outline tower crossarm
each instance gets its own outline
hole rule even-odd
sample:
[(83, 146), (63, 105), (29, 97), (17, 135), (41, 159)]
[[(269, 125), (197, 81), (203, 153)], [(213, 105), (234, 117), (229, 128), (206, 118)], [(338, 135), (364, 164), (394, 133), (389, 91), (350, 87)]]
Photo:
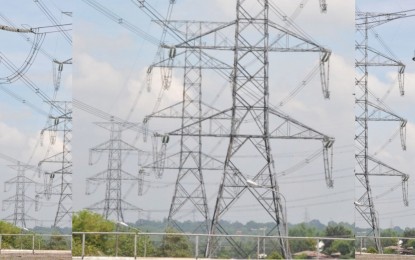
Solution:
[[(183, 105), (183, 101), (174, 104), (170, 106), (164, 108), (149, 115), (145, 116), (143, 123), (144, 125), (149, 123), (150, 119), (154, 118), (158, 118), (181, 119), (181, 118), (188, 119), (194, 119), (194, 115), (187, 113), (183, 114), (182, 115), (180, 110)], [(218, 116), (217, 114), (221, 112), (221, 111), (209, 105), (202, 102), (201, 103), (201, 104), (204, 109), (203, 118), (206, 118), (208, 120), (212, 119), (213, 120), (230, 120), (230, 115), (226, 114), (222, 114), (222, 116)], [(217, 115), (214, 117), (212, 116)], [(195, 104), (196, 106), (196, 101)]]
[[(368, 159), (371, 164), (370, 163), (371, 168), (368, 170), (368, 174), (372, 176), (395, 176), (402, 177), (403, 180), (408, 180), (409, 177), (410, 176), (388, 165), (373, 157), (369, 156), (368, 155)], [(363, 175), (363, 173), (356, 173), (356, 175)]]
[(41, 172), (41, 169), (39, 167), (28, 165), (24, 165), (24, 163), (20, 161), (5, 154), (1, 153), (0, 154), (0, 158), (10, 162), (17, 165), (20, 165), (20, 167), (24, 167), (25, 170), (29, 170), (37, 173)]
[[(113, 141), (109, 140), (90, 149), (90, 152), (94, 152), (109, 151), (114, 149), (111, 144), (112, 142)], [(135, 147), (122, 140), (120, 140), (120, 147), (119, 145), (116, 149), (118, 150), (129, 151), (137, 151), (139, 150)]]
[(5, 187), (7, 185), (9, 185), (14, 184), (18, 182), (18, 183), (31, 184), (37, 184), (36, 182), (31, 179), (28, 178), (24, 176), (17, 176), (19, 177), (14, 177), (4, 182)]
[[(229, 65), (210, 55), (205, 52), (201, 52), (201, 59), (199, 67), (203, 69), (226, 70), (232, 70), (233, 68)], [(178, 64), (174, 63), (172, 64), (169, 62), (171, 58), (170, 57), (165, 59), (164, 59), (153, 64), (148, 67), (147, 73), (151, 73), (154, 67), (155, 68), (167, 68), (183, 69), (187, 68), (186, 66), (182, 64)], [(185, 55), (185, 51), (183, 51), (176, 54), (175, 54), (174, 58), (177, 59), (180, 57)], [(173, 46), (163, 45), (162, 47), (169, 49), (176, 48)]]
[[(408, 196), (408, 185), (409, 175), (402, 172), (376, 159), (370, 156), (368, 156), (368, 158), (370, 169), (368, 169), (368, 175), (371, 176), (384, 176), (401, 177), (402, 181), (402, 185), (403, 199), (404, 205), (407, 206), (409, 205)], [(356, 176), (363, 176), (366, 175), (362, 172), (356, 172)]]
[[(17, 202), (16, 201), (17, 196), (15, 195), (12, 196), (7, 198), (3, 200), (2, 199), (3, 203), (9, 204), (13, 204)], [(24, 195), (23, 196), (19, 195), (19, 198), (20, 200), (24, 199), (26, 203), (27, 202), (32, 203), (32, 202), (36, 202), (36, 200), (28, 196)]]
[[(369, 46), (367, 46), (368, 55), (368, 59), (367, 63), (363, 58), (361, 59), (363, 60), (355, 62), (356, 66), (395, 66), (400, 67), (399, 70), (400, 74), (404, 73), (405, 68), (405, 64), (404, 64), (400, 61), (385, 54)], [(356, 48), (360, 50), (364, 50), (366, 46), (357, 43)]]
[(267, 51), (274, 52), (314, 52), (331, 53), (331, 50), (325, 48), (316, 43), (311, 39), (297, 33), (289, 30), (284, 27), (279, 25), (275, 23), (270, 22), (269, 27), (275, 30), (270, 30), (270, 36), (275, 35), (278, 37), (275, 40), (271, 41)]
[(104, 182), (106, 180), (107, 176), (107, 170), (102, 170), (104, 171), (101, 171), (95, 174), (94, 176), (90, 177), (87, 178), (87, 182)]
[(56, 154), (55, 154), (51, 156), (40, 161), (39, 160), (38, 166), (40, 166), (44, 163), (62, 163), (63, 154), (65, 153), (61, 152)]
[[(179, 48), (192, 48), (197, 47), (203, 49), (228, 50), (234, 45), (233, 39), (231, 39), (228, 37), (233, 29), (233, 27), (236, 23), (235, 21), (227, 22), (216, 22), (194, 21), (174, 21), (160, 22), (159, 20), (158, 24), (163, 23), (163, 25), (173, 33), (179, 36), (180, 43), (174, 44), (174, 47)], [(198, 30), (198, 34), (191, 37), (186, 38), (186, 34), (185, 27), (190, 23), (197, 24), (199, 28)], [(204, 45), (196, 46), (192, 43), (199, 42), (202, 41)]]
[[(162, 167), (166, 170), (175, 170), (179, 168), (183, 170), (193, 170), (198, 168), (193, 167), (189, 167), (179, 166), (177, 162), (179, 157), (180, 157), (180, 153), (175, 153), (173, 154), (167, 155), (166, 158), (160, 158), (159, 161), (154, 161), (150, 163), (146, 164), (141, 167), (144, 169), (153, 169), (158, 167), (161, 165), (165, 165)], [(223, 162), (215, 158), (204, 153), (201, 154), (203, 164), (202, 165), (203, 169), (206, 170), (222, 170), (223, 168)], [(160, 160), (165, 160), (165, 162), (161, 164)]]
[[(304, 139), (321, 140), (325, 142), (330, 140), (331, 144), (334, 142), (334, 138), (332, 138), (322, 133), (315, 130), (296, 120), (291, 117), (269, 107), (269, 113), (274, 116), (275, 119), (279, 119), (280, 123), (273, 128), (272, 125), (270, 127), (269, 138), (274, 139)], [(223, 132), (217, 129), (209, 129), (209, 132), (196, 133), (188, 132), (187, 129), (194, 125), (211, 120), (215, 120), (219, 118), (227, 118), (223, 117), (231, 110), (227, 109), (215, 114), (210, 117), (203, 118), (202, 120), (194, 122), (183, 127), (169, 132), (168, 135), (174, 136), (183, 134), (181, 131), (183, 130), (187, 136), (199, 136), (201, 135), (205, 137), (226, 137), (228, 138), (232, 136), (229, 129), (224, 129), (227, 131)], [(238, 137), (260, 138), (264, 138), (264, 135), (254, 135), (250, 134), (238, 133)], [(263, 113), (259, 113), (256, 117), (261, 117)], [(243, 122), (242, 118), (240, 121)], [(223, 128), (220, 130), (224, 130)]]
[(328, 144), (329, 143), (330, 148), (334, 141), (334, 138), (332, 138), (294, 119), (289, 116), (282, 113), (276, 110), (269, 108), (270, 115), (276, 116), (281, 119), (282, 119), (282, 123), (279, 124), (275, 127), (270, 126), (270, 138), (283, 139), (308, 139), (321, 140)]
[(355, 23), (356, 28), (365, 28), (366, 26), (369, 28), (373, 28), (386, 23), (397, 19), (404, 18), (406, 17), (406, 14), (402, 12), (390, 13), (384, 13), (364, 12), (356, 12), (356, 25)]
[[(236, 24), (235, 20), (229, 23), (213, 23), (209, 22), (187, 21), (200, 24), (202, 26), (209, 26), (209, 30), (202, 31), (201, 33), (182, 42), (172, 45), (174, 46), (165, 45), (164, 48), (175, 48), (179, 49), (184, 48), (199, 48), (203, 50), (207, 50), (211, 49), (218, 50), (234, 50), (235, 46), (234, 39), (228, 38), (229, 32), (225, 30), (228, 30)], [(270, 43), (267, 50), (270, 52), (314, 52), (331, 53), (331, 50), (325, 48), (312, 41), (312, 40), (299, 34), (284, 28), (283, 26), (270, 22), (269, 27), (276, 31), (270, 31), (270, 35), (275, 35), (278, 37)], [(185, 24), (186, 21), (171, 21), (166, 23), (177, 32), (177, 24)], [(202, 45), (198, 46), (190, 43), (200, 39), (202, 37)], [(261, 50), (261, 46), (249, 46), (250, 50), (255, 51)], [(249, 47), (247, 46), (238, 46), (242, 50)], [(217, 28), (212, 28), (212, 24), (217, 24)]]
[[(366, 120), (364, 116), (365, 115), (359, 116), (357, 116), (356, 119), (358, 121), (368, 120), (369, 121), (393, 121), (406, 122), (406, 120), (385, 108), (372, 102), (368, 101), (367, 103), (368, 105), (371, 109), (367, 118)], [(363, 100), (356, 100), (356, 103), (360, 105), (364, 105), (365, 101)]]
[[(137, 213), (144, 211), (140, 208), (136, 207), (136, 206), (121, 199), (122, 200), (120, 200), (123, 211), (130, 211), (139, 212)], [(94, 211), (99, 211), (103, 209), (104, 208), (105, 200), (104, 200), (97, 202), (86, 208), (89, 210)]]
[[(107, 171), (109, 170), (105, 170), (98, 173), (91, 177), (87, 178), (87, 181), (90, 182), (103, 182), (107, 180)], [(131, 174), (123, 170), (121, 170), (122, 174), (122, 177), (121, 177), (123, 181), (126, 180), (132, 181), (134, 180), (138, 180), (138, 177)]]
[(135, 123), (132, 123), (120, 118), (113, 115), (107, 113), (99, 109), (89, 105), (79, 100), (74, 98), (73, 103), (74, 107), (104, 120), (122, 123), (125, 124), (133, 124), (135, 125), (131, 127), (131, 129), (140, 133), (144, 133), (145, 132), (144, 128), (140, 125)]

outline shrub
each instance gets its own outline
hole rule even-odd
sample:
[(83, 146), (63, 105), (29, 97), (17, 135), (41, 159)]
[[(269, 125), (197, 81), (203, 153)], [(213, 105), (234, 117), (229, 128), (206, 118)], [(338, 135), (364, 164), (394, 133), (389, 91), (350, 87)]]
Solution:
[(383, 252), (385, 254), (396, 254), (396, 251), (390, 248), (386, 248)]
[(376, 249), (377, 248), (371, 247), (370, 246), (367, 250), (367, 253), (378, 253)]
[(279, 252), (275, 251), (271, 253), (267, 256), (266, 260), (267, 259), (284, 259)]

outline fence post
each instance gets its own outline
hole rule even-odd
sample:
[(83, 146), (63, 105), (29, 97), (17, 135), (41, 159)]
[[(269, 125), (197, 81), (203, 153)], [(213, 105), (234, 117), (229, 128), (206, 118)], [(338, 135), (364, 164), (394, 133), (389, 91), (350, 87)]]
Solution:
[(144, 257), (146, 257), (147, 245), (147, 240), (145, 236), (144, 237)]
[(363, 241), (363, 237), (360, 237), (360, 256), (362, 253)]
[(0, 233), (0, 253), (1, 255), (2, 245), (2, 236)]
[(32, 237), (32, 254), (35, 254), (35, 235), (33, 232)]
[(199, 236), (196, 236), (195, 239), (195, 256), (196, 260), (198, 257), (198, 253), (199, 249), (198, 251), (199, 245)]
[(118, 244), (119, 240), (118, 242), (119, 236), (118, 238), (118, 233), (116, 233), (116, 243), (115, 247), (116, 245), (115, 252), (115, 256), (118, 257)]
[(319, 244), (320, 240), (317, 238), (316, 242), (317, 241), (316, 249), (317, 247), (317, 258), (318, 260), (320, 256), (319, 251)]
[(134, 259), (138, 258), (137, 257), (137, 233), (135, 233), (134, 236)]
[(85, 233), (82, 233), (82, 259), (84, 259), (85, 253)]
[(260, 238), (258, 235), (257, 240), (257, 259), (259, 259), (260, 251)]

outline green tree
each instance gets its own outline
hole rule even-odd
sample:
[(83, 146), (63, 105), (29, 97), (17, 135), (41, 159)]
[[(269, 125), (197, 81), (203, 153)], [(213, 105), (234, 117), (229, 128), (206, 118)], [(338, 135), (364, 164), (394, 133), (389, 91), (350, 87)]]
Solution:
[[(349, 228), (344, 225), (340, 224), (334, 224), (330, 223), (326, 228), (324, 234), (327, 237), (347, 238), (348, 238), (352, 237), (353, 233), (353, 231)], [(323, 241), (325, 245), (325, 250), (330, 248), (332, 243), (333, 243), (333, 240), (323, 240)]]
[[(405, 228), (404, 232), (403, 233), (403, 237), (414, 238), (415, 238), (415, 228)], [(403, 239), (403, 246), (406, 247), (414, 247), (415, 245), (410, 243), (412, 240), (412, 242), (415, 241), (414, 239)]]
[[(73, 215), (72, 222), (72, 227), (74, 232), (109, 232), (114, 231), (115, 227), (115, 223), (104, 219), (101, 215), (91, 212), (87, 210), (83, 210)], [(114, 247), (109, 245), (113, 244), (112, 237), (105, 235), (101, 235), (98, 234), (94, 235), (87, 235), (85, 241), (86, 246), (85, 249), (85, 255), (110, 255), (113, 253)], [(73, 253), (75, 255), (81, 255), (82, 249), (82, 237), (77, 234), (74, 238)]]
[(354, 248), (353, 241), (335, 240), (331, 245), (329, 251), (331, 252), (329, 253), (336, 252), (340, 252), (342, 256), (343, 255), (348, 255), (352, 252)]
[(178, 232), (172, 228), (168, 228), (165, 232), (169, 234), (164, 236), (162, 240), (161, 247), (159, 248), (157, 256), (166, 257), (192, 257), (193, 255), (192, 246), (187, 236), (179, 235), (173, 234)]
[(65, 237), (59, 235), (58, 233), (54, 233), (50, 238), (49, 243), (47, 243), (47, 249), (54, 250), (68, 250), (70, 249), (70, 245), (68, 239)]
[[(398, 238), (382, 238), (381, 241), (382, 246), (385, 247), (392, 246), (396, 246), (398, 242)], [(382, 230), (380, 235), (382, 236), (380, 237), (397, 237), (399, 236), (398, 232), (392, 229), (384, 229), (386, 230)]]
[[(31, 249), (32, 247), (32, 236), (29, 234), (24, 236), (16, 235), (12, 235), (15, 234), (22, 234), (22, 229), (10, 223), (2, 221), (0, 221), (0, 234), (3, 234), (2, 239), (2, 248), (16, 248)], [(11, 235), (6, 235), (9, 234)]]
[[(85, 241), (85, 254), (98, 256), (101, 255), (115, 255), (116, 249), (116, 244), (118, 244), (118, 252), (119, 256), (133, 256), (134, 252), (134, 235), (130, 234), (110, 235), (97, 234), (95, 235), (87, 234)], [(114, 222), (104, 219), (101, 215), (85, 210), (83, 210), (73, 215), (73, 232), (111, 232), (116, 230), (120, 232), (125, 231), (123, 227), (118, 227)], [(147, 256), (154, 254), (154, 247), (148, 236), (137, 234), (137, 256), (143, 256), (145, 251)], [(73, 255), (81, 255), (82, 249), (82, 237), (79, 235), (73, 235)]]
[[(306, 223), (301, 223), (290, 228), (289, 231), (289, 236), (304, 237), (308, 237), (319, 236), (318, 232), (314, 227), (310, 227), (305, 224)], [(290, 240), (289, 244), (292, 252), (299, 252), (309, 250), (315, 250), (316, 246), (316, 240), (314, 239), (299, 239), (295, 240)]]
[(284, 259), (280, 253), (276, 251), (274, 251), (268, 255), (266, 259)]
[(367, 253), (376, 254), (377, 254), (377, 249), (373, 247), (369, 247), (368, 249), (367, 247)]

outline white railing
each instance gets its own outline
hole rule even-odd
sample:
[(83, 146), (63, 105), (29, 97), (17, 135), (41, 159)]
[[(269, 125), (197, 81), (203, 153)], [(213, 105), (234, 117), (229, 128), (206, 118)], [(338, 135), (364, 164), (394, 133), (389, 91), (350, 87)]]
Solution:
[[(167, 235), (172, 236), (183, 236), (191, 238), (193, 240), (194, 248), (194, 256), (196, 259), (205, 256), (200, 256), (199, 252), (200, 250), (200, 240), (203, 239), (207, 240), (207, 238), (243, 238), (252, 239), (256, 240), (257, 246), (257, 250), (256, 255), (258, 258), (261, 254), (260, 241), (271, 240), (276, 241), (281, 238), (289, 241), (292, 240), (315, 240), (317, 245), (319, 245), (320, 241), (327, 240), (332, 240), (355, 241), (355, 238), (323, 237), (307, 237), (279, 236), (272, 236), (250, 235), (214, 235), (202, 234), (180, 233), (149, 233), (127, 232), (73, 232), (73, 236), (81, 236), (81, 245), (82, 251), (80, 256), (82, 259), (86, 256), (85, 252), (87, 236), (94, 235), (98, 235), (115, 236), (116, 241), (115, 246), (115, 255), (117, 258), (119, 251), (118, 236), (134, 236), (133, 242), (132, 242), (134, 246), (133, 251), (133, 256), (135, 260), (138, 256), (137, 243), (140, 239), (147, 239), (154, 236), (162, 237)], [(147, 257), (147, 243), (144, 243), (143, 247), (144, 246), (142, 254), (140, 257)], [(321, 251), (316, 246), (316, 251), (317, 257)]]
[[(45, 251), (41, 246), (42, 241), (43, 242), (49, 242), (41, 239), (49, 237), (49, 240), (59, 237), (68, 239), (67, 243), (69, 244), (67, 251), (71, 251), (72, 249), (72, 238), (71, 240), (72, 235), (56, 234), (50, 234), (28, 233), (20, 233), (18, 234), (0, 234), (0, 254), (1, 256), (3, 250), (13, 249), (17, 249), (15, 248), (3, 248), (5, 238), (10, 237), (22, 238), (17, 242), (20, 243), (20, 250), (31, 250), (32, 254), (35, 254), (36, 251)], [(31, 244), (28, 248), (27, 243), (29, 243), (30, 244), (31, 241)], [(26, 239), (29, 239), (25, 241), (22, 240), (26, 238)], [(51, 248), (50, 250), (57, 250), (55, 249)], [(36, 238), (38, 243), (36, 245)], [(16, 241), (12, 242), (16, 243)], [(25, 244), (24, 246), (23, 248), (23, 244)]]

